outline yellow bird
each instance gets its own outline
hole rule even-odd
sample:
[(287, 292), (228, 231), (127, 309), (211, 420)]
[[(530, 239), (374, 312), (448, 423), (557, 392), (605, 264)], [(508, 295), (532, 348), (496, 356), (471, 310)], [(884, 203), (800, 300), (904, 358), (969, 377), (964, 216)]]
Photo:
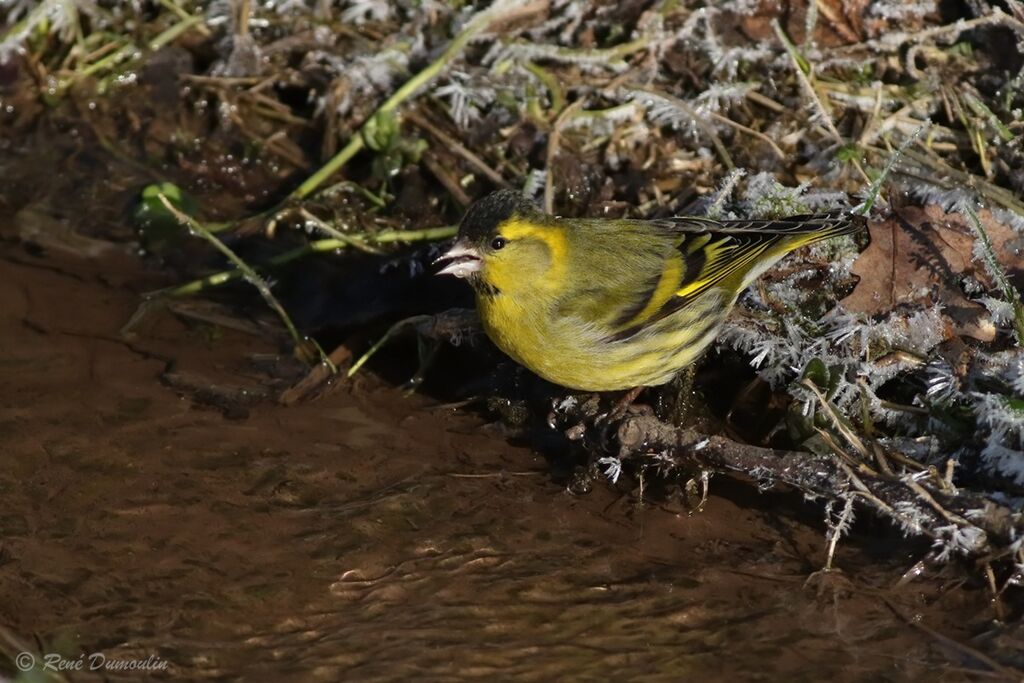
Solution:
[(501, 350), (541, 377), (568, 388), (589, 391), (607, 391), (665, 384), (690, 363), (713, 341), (740, 293), (758, 276), (792, 250), (811, 243), (860, 230), (866, 225), (864, 217), (838, 212), (773, 220), (722, 221), (695, 216), (653, 220), (601, 219), (567, 219), (545, 215), (519, 193), (500, 190), (474, 203), (463, 218), (455, 244), (437, 261), (447, 263), (438, 273), (466, 279), (475, 291), (477, 307), (485, 332)]

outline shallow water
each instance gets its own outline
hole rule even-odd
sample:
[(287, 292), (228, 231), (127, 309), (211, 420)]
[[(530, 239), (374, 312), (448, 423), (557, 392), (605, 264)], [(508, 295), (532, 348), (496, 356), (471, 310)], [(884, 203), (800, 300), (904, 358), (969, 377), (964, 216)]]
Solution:
[[(287, 407), (256, 399), (269, 392), (268, 375), (253, 364), (281, 351), (274, 341), (157, 312), (128, 340), (119, 334), (145, 292), (174, 281), (133, 254), (119, 203), (139, 181), (129, 175), (85, 173), (82, 159), (67, 163), (7, 147), (0, 169), (13, 183), (0, 196), (0, 408), (0, 676), (16, 677), (17, 654), (104, 655), (109, 662), (156, 659), (167, 667), (142, 673), (69, 672), (72, 680), (160, 678), (176, 680), (607, 680), (875, 680), (1002, 680), (971, 649), (999, 656), (1018, 641), (981, 638), (994, 616), (984, 591), (930, 577), (897, 589), (894, 584), (925, 550), (917, 544), (901, 551), (888, 529), (865, 525), (839, 547), (836, 574), (812, 577), (825, 559), (820, 508), (784, 494), (759, 494), (744, 484), (716, 479), (704, 511), (692, 514), (600, 484), (587, 496), (575, 497), (554, 481), (547, 460), (486, 427), (476, 415), (443, 409), (427, 396), (407, 396), (366, 372), (317, 400)], [(214, 387), (233, 398), (230, 410), (212, 404), (193, 388)]]

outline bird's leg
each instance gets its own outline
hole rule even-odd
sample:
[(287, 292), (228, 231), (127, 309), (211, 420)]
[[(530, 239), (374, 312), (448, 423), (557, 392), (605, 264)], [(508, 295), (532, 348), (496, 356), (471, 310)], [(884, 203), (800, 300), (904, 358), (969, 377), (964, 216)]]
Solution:
[(691, 364), (679, 372), (665, 387), (659, 394), (656, 407), (656, 413), (659, 418), (680, 427), (692, 410), (695, 396), (693, 390), (696, 371), (696, 364)]

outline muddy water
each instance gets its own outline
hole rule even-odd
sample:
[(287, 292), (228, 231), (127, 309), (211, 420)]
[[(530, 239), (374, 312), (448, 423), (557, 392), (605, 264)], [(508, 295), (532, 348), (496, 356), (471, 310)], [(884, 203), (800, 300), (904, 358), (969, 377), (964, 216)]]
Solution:
[[(68, 178), (66, 171), (32, 181), (33, 203), (7, 194), (0, 206), (0, 676), (16, 680), (19, 652), (71, 661), (100, 652), (107, 661), (156, 661), (159, 666), (143, 673), (71, 672), (69, 680), (160, 678), (170, 680), (650, 680), (974, 680), (978, 671), (998, 679), (972, 652), (993, 615), (983, 592), (935, 578), (892, 587), (923, 549), (900, 554), (885, 529), (862, 527), (838, 552), (839, 575), (807, 581), (824, 560), (824, 535), (817, 508), (781, 494), (758, 494), (742, 484), (716, 481), (704, 511), (693, 515), (598, 484), (591, 495), (576, 498), (553, 480), (545, 459), (486, 428), (476, 416), (439, 408), (429, 397), (408, 396), (368, 374), (316, 401), (284, 408), (266, 400), (225, 412), (205, 404), (182, 385), (228, 387), (237, 396), (265, 394), (268, 378), (253, 362), (282, 351), (265, 339), (156, 312), (131, 340), (118, 334), (145, 292), (172, 281), (133, 255), (117, 212), (91, 194), (97, 177)], [(7, 178), (33, 178), (12, 162), (3, 168)], [(101, 181), (123, 192), (133, 184), (114, 175)], [(99, 233), (109, 242), (76, 242)]]

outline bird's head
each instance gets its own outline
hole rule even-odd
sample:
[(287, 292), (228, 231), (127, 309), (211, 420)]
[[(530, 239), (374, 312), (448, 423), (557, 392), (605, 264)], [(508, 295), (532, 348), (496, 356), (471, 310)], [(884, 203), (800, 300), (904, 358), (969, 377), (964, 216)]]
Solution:
[(461, 223), (456, 241), (436, 262), (446, 264), (438, 273), (466, 279), (479, 293), (512, 293), (521, 288), (543, 289), (552, 279), (552, 271), (565, 266), (567, 239), (564, 228), (557, 220), (540, 212), (531, 202), (518, 192), (501, 190), (479, 200), (469, 207)]

